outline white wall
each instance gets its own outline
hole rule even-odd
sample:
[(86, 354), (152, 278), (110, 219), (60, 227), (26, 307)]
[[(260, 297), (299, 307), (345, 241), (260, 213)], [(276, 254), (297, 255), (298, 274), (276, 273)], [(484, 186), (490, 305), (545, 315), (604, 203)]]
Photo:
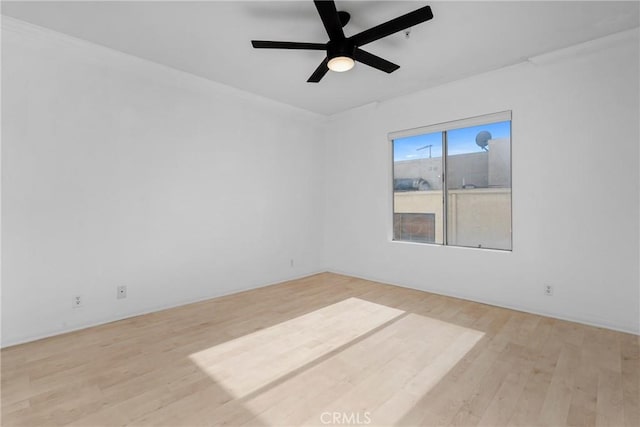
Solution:
[[(541, 57), (526, 63), (332, 116), (328, 130), (325, 157), (326, 190), (325, 261), (328, 269), (361, 277), (639, 333), (639, 137), (639, 39), (637, 29)], [(391, 242), (391, 152), (386, 133), (506, 110), (513, 110), (513, 252), (504, 252)], [(543, 296), (543, 283), (555, 286), (553, 297)]]
[[(323, 134), (322, 117), (250, 95), (167, 68), (3, 17), (2, 44), (2, 190), (3, 204), (2, 345), (7, 345), (122, 317), (314, 273), (321, 268), (323, 225), (321, 163)], [(128, 286), (128, 298), (116, 301), (116, 285)], [(79, 294), (84, 298), (84, 308), (71, 309), (72, 296)]]
[[(165, 307), (263, 285), (326, 269), (412, 287), (629, 331), (639, 332), (638, 247), (639, 228), (638, 31), (634, 31), (545, 56), (527, 63), (351, 111), (327, 119), (112, 51), (3, 18), (2, 67), (2, 267), (2, 346)], [(391, 184), (389, 132), (509, 109), (513, 110), (513, 199), (514, 249), (512, 253), (391, 242)], [(128, 285), (128, 299), (115, 299), (116, 285)], [(71, 309), (71, 298), (80, 293), (85, 307)], [(542, 284), (555, 285), (555, 296), (543, 297)]]

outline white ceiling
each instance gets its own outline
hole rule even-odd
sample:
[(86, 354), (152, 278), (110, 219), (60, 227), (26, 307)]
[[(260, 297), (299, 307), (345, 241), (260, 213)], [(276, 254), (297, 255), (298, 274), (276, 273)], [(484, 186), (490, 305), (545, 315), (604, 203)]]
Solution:
[(427, 4), (431, 5), (435, 19), (413, 28), (409, 39), (399, 33), (367, 45), (364, 49), (400, 65), (401, 69), (389, 75), (358, 63), (352, 71), (344, 73), (328, 73), (319, 84), (306, 83), (307, 79), (324, 57), (323, 52), (294, 50), (254, 50), (250, 44), (250, 39), (325, 42), (327, 37), (312, 0), (298, 1), (170, 2), (2, 2), (2, 13), (26, 21), (282, 102), (321, 114), (333, 114), (350, 108), (412, 92), (522, 61), (533, 56), (639, 26), (640, 2), (587, 1), (551, 2), (437, 2), (415, 1), (337, 1), (338, 10), (348, 11), (353, 16), (344, 33), (349, 36)]

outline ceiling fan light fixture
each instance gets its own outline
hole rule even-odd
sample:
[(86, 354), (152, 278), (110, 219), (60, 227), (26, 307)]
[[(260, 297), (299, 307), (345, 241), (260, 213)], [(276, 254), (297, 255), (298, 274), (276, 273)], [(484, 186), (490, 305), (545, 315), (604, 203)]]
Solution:
[(328, 68), (333, 71), (338, 72), (344, 72), (349, 70), (353, 68), (355, 64), (354, 59), (347, 56), (338, 56), (330, 59), (327, 64)]
[(343, 28), (350, 19), (350, 14), (343, 11), (338, 11), (334, 0), (313, 0), (315, 6), (329, 38), (329, 42), (323, 43), (254, 40), (250, 41), (254, 48), (267, 49), (296, 49), (326, 51), (325, 57), (306, 82), (313, 83), (318, 83), (329, 70), (337, 72), (344, 72), (352, 69), (357, 61), (373, 68), (390, 74), (400, 68), (398, 65), (372, 54), (360, 47), (403, 30), (410, 31), (411, 27), (432, 19), (433, 15), (430, 6), (425, 6), (346, 38)]

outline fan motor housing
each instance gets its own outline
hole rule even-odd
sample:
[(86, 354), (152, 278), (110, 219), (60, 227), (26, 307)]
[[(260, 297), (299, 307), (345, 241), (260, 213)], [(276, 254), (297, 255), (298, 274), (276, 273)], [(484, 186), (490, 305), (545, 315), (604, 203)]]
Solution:
[(336, 41), (329, 41), (327, 44), (327, 57), (330, 59), (337, 57), (345, 56), (350, 58), (354, 58), (355, 52), (356, 47), (354, 43), (347, 39)]

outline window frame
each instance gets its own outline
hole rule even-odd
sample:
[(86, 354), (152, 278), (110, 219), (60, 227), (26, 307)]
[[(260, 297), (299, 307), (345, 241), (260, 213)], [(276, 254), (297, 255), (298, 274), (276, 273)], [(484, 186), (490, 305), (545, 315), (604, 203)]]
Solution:
[[(478, 249), (486, 251), (496, 251), (509, 253), (513, 252), (513, 226), (514, 222), (513, 213), (513, 146), (512, 142), (513, 134), (512, 109), (504, 111), (455, 120), (403, 130), (390, 132), (387, 135), (391, 163), (390, 176), (390, 214), (389, 240), (394, 243), (425, 245), (444, 247), (470, 249)], [(458, 245), (450, 244), (448, 240), (448, 206), (447, 199), (449, 190), (447, 183), (447, 160), (448, 156), (447, 131), (494, 123), (510, 121), (510, 135), (509, 144), (510, 154), (509, 158), (510, 194), (510, 203), (509, 212), (511, 223), (509, 237), (510, 249)], [(394, 140), (419, 135), (438, 132), (442, 133), (442, 198), (442, 211), (443, 243), (402, 240), (394, 239), (395, 190), (394, 185), (395, 172), (394, 151)]]

